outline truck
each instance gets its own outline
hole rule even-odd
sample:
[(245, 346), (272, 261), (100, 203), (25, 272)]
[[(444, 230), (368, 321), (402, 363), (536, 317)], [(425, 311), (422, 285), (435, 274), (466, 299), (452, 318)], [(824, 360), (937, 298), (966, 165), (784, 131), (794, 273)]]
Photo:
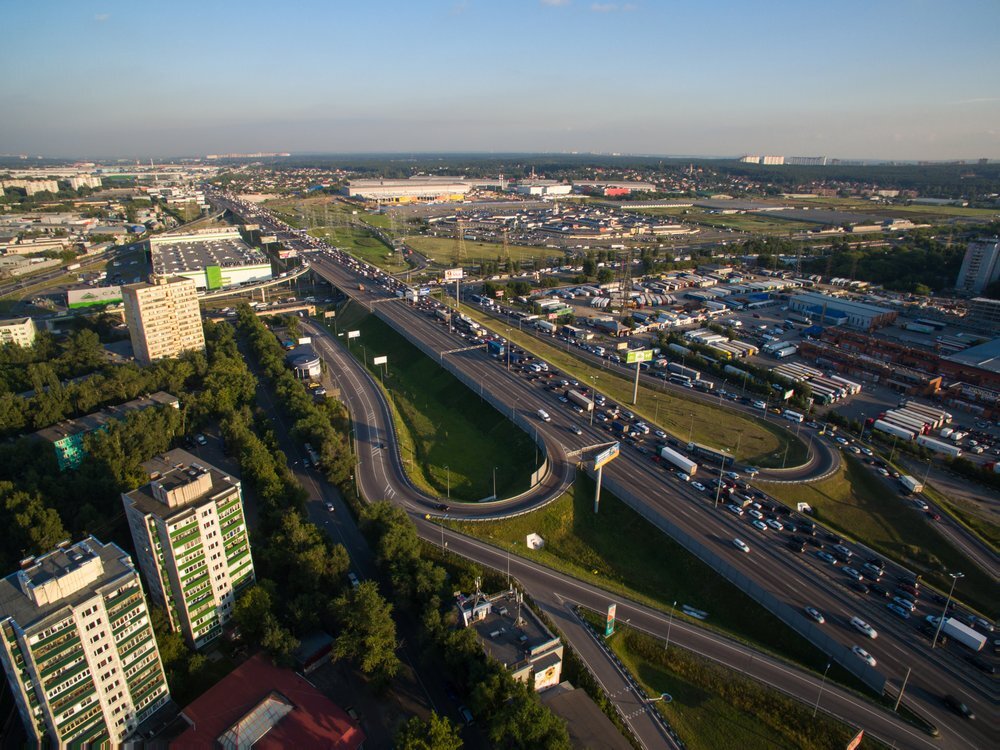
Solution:
[(875, 420), (872, 428), (896, 437), (911, 441), (915, 439), (916, 433), (898, 426), (882, 420)]
[(963, 451), (960, 447), (932, 438), (926, 435), (918, 435), (916, 441), (918, 444), (931, 450), (937, 453), (943, 454), (952, 457), (960, 457)]
[(689, 379), (695, 381), (700, 380), (701, 373), (697, 370), (676, 363), (670, 362), (667, 366), (668, 371), (672, 373), (685, 376)]
[(921, 482), (913, 477), (908, 475), (902, 475), (899, 479), (900, 484), (908, 493), (915, 494), (922, 492), (923, 486)]
[(588, 412), (592, 411), (594, 407), (593, 401), (583, 394), (575, 390), (568, 390), (565, 394), (568, 399)]
[(435, 316), (440, 320), (446, 323), (450, 322), (451, 318), (451, 313), (444, 309), (439, 308), (435, 310)]
[(790, 356), (794, 354), (798, 351), (798, 347), (794, 345), (789, 345), (781, 348), (773, 352), (773, 356), (778, 359), (782, 359), (786, 357)]
[(490, 357), (501, 358), (505, 356), (506, 350), (505, 344), (501, 341), (491, 340), (487, 342), (487, 351)]
[(551, 335), (555, 333), (556, 329), (556, 325), (548, 321), (544, 320), (538, 320), (533, 323), (537, 329), (543, 332), (547, 333)]
[[(980, 651), (987, 642), (987, 637), (954, 618), (946, 618), (940, 628), (940, 632), (961, 643), (974, 651)], [(936, 627), (938, 624), (939, 618), (928, 616), (927, 621)]]
[(66, 266), (66, 270), (75, 270), (80, 268), (82, 264), (78, 263), (72, 263)]
[(670, 463), (685, 473), (692, 477), (697, 473), (698, 464), (688, 459), (685, 455), (666, 446), (663, 446), (660, 451), (660, 458)]

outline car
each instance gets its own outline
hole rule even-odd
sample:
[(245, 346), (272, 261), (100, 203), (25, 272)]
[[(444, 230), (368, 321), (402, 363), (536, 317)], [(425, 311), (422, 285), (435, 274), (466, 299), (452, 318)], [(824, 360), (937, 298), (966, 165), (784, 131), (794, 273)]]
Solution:
[(941, 516), (937, 513), (931, 510), (927, 510), (925, 513), (927, 517), (934, 521), (941, 521)]
[(759, 520), (754, 520), (750, 523), (753, 527), (761, 531), (767, 531), (768, 527), (765, 523)]
[(816, 609), (810, 606), (805, 606), (804, 610), (806, 614), (819, 624), (824, 624), (825, 620), (824, 616)]
[(311, 462), (309, 458), (303, 458), (302, 463), (303, 468), (310, 468), (311, 464)]
[(573, 433), (577, 435), (581, 435), (583, 434), (583, 430), (579, 426), (574, 424), (570, 428)]
[(675, 476), (680, 480), (686, 482), (690, 482), (691, 476), (686, 473), (682, 472), (678, 472)]
[(854, 568), (849, 566), (844, 566), (842, 569), (843, 573), (856, 581), (860, 581), (864, 579), (861, 573)]
[(315, 396), (325, 396), (327, 393), (327, 389), (321, 386), (321, 387), (315, 389), (313, 392)]
[(706, 489), (705, 485), (699, 482), (695, 481), (691, 482), (691, 486), (700, 491), (705, 491)]
[(877, 584), (872, 583), (869, 587), (870, 592), (871, 592), (882, 598), (889, 598), (892, 596), (891, 592), (887, 589)]
[(747, 513), (753, 518), (760, 521), (764, 520), (763, 514), (758, 510), (752, 507)]
[(837, 443), (844, 446), (849, 445), (849, 440), (844, 438), (840, 436), (836, 436), (834, 439)]
[(780, 531), (784, 529), (784, 525), (777, 520), (772, 518), (767, 518), (766, 522), (769, 527), (777, 531)]
[(735, 547), (743, 552), (748, 553), (750, 552), (750, 547), (744, 542), (740, 538), (735, 538), (731, 541)]
[(353, 588), (358, 588), (360, 585), (360, 581), (354, 572), (349, 571), (347, 575), (350, 583)]
[(734, 481), (738, 481), (741, 477), (739, 473), (732, 471), (725, 472), (725, 476)]
[(909, 619), (911, 615), (909, 611), (905, 608), (894, 602), (890, 602), (885, 606), (892, 612), (903, 619)]
[(864, 649), (856, 645), (852, 647), (852, 652), (864, 661), (871, 667), (877, 667), (877, 660), (869, 653)]
[(730, 503), (725, 506), (727, 510), (728, 510), (735, 515), (739, 516), (743, 516), (743, 510), (739, 506)]
[(860, 581), (852, 580), (848, 582), (848, 587), (864, 595), (868, 594), (870, 590), (868, 586)]
[(207, 445), (207, 439), (205, 435), (201, 433), (197, 433), (194, 437), (195, 442), (200, 446), (204, 446)]
[(661, 430), (655, 430), (654, 435), (658, 438), (662, 440), (666, 440), (668, 436), (667, 435), (666, 433)]
[(880, 467), (875, 470), (882, 476), (887, 478), (891, 475), (890, 474), (886, 469)]
[(439, 503), (435, 505), (436, 510), (444, 512), (448, 511), (450, 506), (447, 504), (443, 503)]
[(565, 396), (561, 396), (560, 395), (559, 400), (562, 403), (567, 404), (569, 403), (569, 399)]
[(862, 565), (862, 571), (866, 578), (878, 581), (882, 576), (882, 569), (870, 563), (867, 562)]
[(877, 631), (870, 625), (859, 617), (853, 616), (849, 621), (852, 626), (872, 639), (876, 639), (878, 635)]
[(862, 447), (861, 452), (870, 457), (874, 455), (872, 450), (866, 447)]
[(953, 695), (945, 695), (943, 698), (943, 703), (949, 708), (959, 715), (971, 720), (975, 720), (975, 714), (969, 707)]
[(792, 537), (787, 540), (786, 544), (789, 548), (795, 552), (801, 553), (805, 551), (805, 546), (799, 538), (795, 537)]
[(327, 502), (325, 505), (325, 509), (329, 512), (335, 512), (335, 507), (333, 503)]
[(916, 604), (912, 601), (904, 597), (897, 596), (893, 596), (892, 601), (898, 605), (906, 609), (910, 612), (916, 611)]
[(967, 661), (979, 670), (989, 675), (995, 675), (997, 672), (997, 665), (982, 656), (976, 655), (971, 655), (967, 657)]
[(816, 557), (832, 565), (836, 565), (838, 561), (834, 557), (827, 552), (823, 550), (817, 550), (815, 553)]

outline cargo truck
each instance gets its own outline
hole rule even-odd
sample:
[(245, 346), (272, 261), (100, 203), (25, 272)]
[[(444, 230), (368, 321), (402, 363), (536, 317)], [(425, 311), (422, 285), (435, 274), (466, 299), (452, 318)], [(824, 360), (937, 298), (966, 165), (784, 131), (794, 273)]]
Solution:
[(506, 350), (504, 342), (492, 340), (487, 342), (487, 351), (490, 357), (501, 358), (505, 356)]
[(592, 411), (594, 407), (593, 401), (581, 393), (575, 390), (568, 390), (565, 395), (573, 403), (581, 407), (588, 412)]
[(697, 370), (684, 366), (680, 364), (671, 362), (666, 365), (669, 372), (685, 376), (691, 380), (698, 381), (702, 374)]
[[(940, 632), (957, 641), (974, 651), (980, 651), (987, 642), (987, 637), (971, 628), (954, 618), (947, 618), (940, 627)], [(929, 623), (937, 627), (940, 618), (929, 615), (926, 619)]]
[(919, 435), (916, 440), (918, 444), (931, 450), (937, 453), (943, 454), (952, 457), (960, 457), (963, 451), (960, 447), (940, 441), (925, 435)]
[(922, 492), (923, 486), (921, 482), (913, 477), (908, 475), (904, 475), (899, 478), (899, 482), (906, 491), (910, 493), (915, 494)]
[(881, 420), (874, 420), (873, 428), (882, 432), (910, 441), (914, 440), (916, 433), (885, 421)]
[(697, 471), (698, 464), (692, 461), (682, 454), (668, 447), (665, 446), (661, 448), (660, 457), (676, 467), (689, 476), (694, 477)]

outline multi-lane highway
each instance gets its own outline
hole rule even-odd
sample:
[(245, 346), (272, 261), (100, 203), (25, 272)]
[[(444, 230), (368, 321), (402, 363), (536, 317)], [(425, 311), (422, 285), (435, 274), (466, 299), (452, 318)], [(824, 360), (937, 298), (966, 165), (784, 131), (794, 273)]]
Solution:
[[(663, 468), (638, 451), (628, 449), (605, 472), (634, 487), (648, 511), (666, 518), (689, 537), (782, 602), (780, 615), (805, 617), (801, 608), (812, 605), (825, 614), (826, 624), (815, 626), (844, 646), (862, 645), (878, 659), (877, 669), (889, 679), (890, 691), (896, 691), (909, 671), (907, 700), (941, 727), (943, 747), (990, 747), (996, 745), (996, 687), (992, 679), (966, 665), (954, 644), (933, 651), (911, 623), (899, 619), (887, 610), (884, 601), (856, 593), (842, 572), (810, 555), (792, 553), (781, 541), (781, 531), (757, 532), (744, 518), (714, 509), (711, 497), (671, 478)], [(510, 406), (515, 417), (528, 421), (541, 407), (554, 416), (551, 422), (537, 421), (535, 429), (544, 444), (552, 476), (561, 478), (532, 497), (537, 503), (561, 486), (572, 462), (567, 457), (572, 451), (609, 441), (608, 433), (583, 421), (536, 382), (506, 371), (479, 349), (463, 349), (464, 341), (430, 319), (426, 312), (394, 299), (394, 280), (342, 254), (325, 248), (307, 256), (312, 269), (360, 302), (371, 306), (380, 317), (427, 351), (437, 352), (473, 383)], [(377, 388), (364, 386), (359, 373), (355, 390), (369, 392), (368, 403), (349, 404), (358, 423), (359, 481), (368, 499), (386, 497), (406, 505), (419, 516), (441, 500), (422, 496), (409, 485), (394, 446), (391, 423), (378, 399)], [(944, 693), (955, 694), (972, 707), (980, 718), (974, 724), (946, 711), (940, 700)], [(346, 372), (352, 369), (342, 350), (319, 336), (324, 353)], [(860, 616), (880, 631), (877, 641), (866, 638), (848, 624), (852, 616)], [(740, 552), (730, 542), (736, 535), (750, 543), (751, 554)], [(462, 511), (491, 514), (498, 509), (476, 505)], [(898, 746), (919, 746), (901, 737)], [(855, 657), (848, 651), (834, 655), (849, 660)], [(864, 716), (858, 714), (855, 722), (864, 727)], [(579, 436), (569, 429), (571, 424), (580, 429)]]

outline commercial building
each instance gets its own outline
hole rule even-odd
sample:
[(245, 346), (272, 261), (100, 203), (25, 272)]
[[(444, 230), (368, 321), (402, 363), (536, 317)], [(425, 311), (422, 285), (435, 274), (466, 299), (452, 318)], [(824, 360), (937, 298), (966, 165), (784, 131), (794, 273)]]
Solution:
[(515, 192), (522, 195), (538, 196), (567, 195), (571, 193), (573, 188), (571, 184), (559, 182), (555, 180), (537, 179), (523, 180), (518, 183), (515, 188)]
[(790, 309), (808, 316), (818, 323), (828, 325), (843, 325), (864, 330), (868, 330), (888, 325), (896, 319), (898, 311), (838, 297), (816, 293), (807, 292), (792, 296), (789, 302)]
[(67, 307), (72, 310), (79, 309), (84, 309), (92, 307), (118, 304), (122, 304), (122, 294), (120, 285), (109, 286), (87, 287), (79, 289), (67, 289)]
[(966, 326), (976, 331), (993, 335), (1000, 334), (1000, 300), (977, 297), (969, 301), (967, 314), (963, 322)]
[(322, 363), (321, 358), (314, 348), (309, 344), (301, 344), (286, 353), (285, 358), (287, 364), (293, 371), (296, 378), (304, 380), (320, 378), (322, 371)]
[(0, 580), (0, 660), (31, 745), (46, 747), (84, 747), (121, 746), (122, 741), (169, 700), (169, 692), (139, 577), (130, 557), (115, 544), (103, 544), (92, 536), (73, 545), (66, 543), (42, 557), (25, 559), (20, 570)]
[(288, 748), (330, 748), (338, 750), (359, 750), (366, 739), (365, 733), (351, 717), (302, 676), (290, 670), (274, 666), (267, 657), (257, 653), (182, 710), (181, 717), (190, 726), (170, 743), (170, 747), (185, 750), (192, 748), (253, 748), (257, 750), (284, 750)]
[(205, 343), (195, 282), (188, 278), (154, 276), (149, 283), (130, 284), (122, 287), (125, 315), (136, 360), (142, 364), (147, 365), (160, 358), (176, 356), (186, 351), (204, 351)]
[(469, 597), (459, 594), (457, 601), (458, 613), (464, 626), (474, 628), (487, 654), (501, 663), (516, 680), (526, 683), (537, 692), (559, 684), (561, 677), (563, 646), (561, 642), (528, 607), (522, 603), (520, 594), (512, 590), (489, 596), (478, 593)]
[(60, 471), (77, 467), (86, 455), (84, 438), (88, 435), (106, 428), (109, 423), (125, 419), (129, 414), (158, 406), (165, 406), (179, 409), (180, 403), (178, 398), (168, 393), (161, 391), (147, 396), (109, 407), (82, 417), (62, 421), (52, 426), (41, 429), (33, 434), (36, 438), (52, 445)]
[(249, 246), (243, 239), (237, 226), (196, 231), (184, 234), (153, 235), (146, 241), (149, 247), (152, 271), (155, 275), (167, 277), (182, 277), (192, 279), (198, 289), (213, 290), (270, 280), (273, 276), (271, 264), (267, 257), (259, 249)]
[(957, 291), (972, 294), (979, 294), (990, 284), (1000, 278), (1000, 239), (996, 238), (972, 240), (968, 245), (963, 260), (955, 285)]
[(196, 649), (204, 646), (222, 634), (222, 626), (230, 619), (235, 598), (256, 580), (243, 508), (241, 482), (183, 450), (175, 449), (142, 464), (150, 479), (149, 483), (122, 496), (138, 562), (150, 592), (151, 599), (166, 610), (172, 627), (180, 631)]
[(460, 200), (475, 186), (459, 177), (436, 176), (416, 176), (406, 179), (373, 179), (351, 180), (345, 188), (346, 196), (383, 203), (401, 203), (417, 201), (450, 200)]
[(25, 348), (33, 346), (37, 332), (33, 319), (29, 317), (14, 319), (0, 320), (0, 345), (7, 344), (13, 344)]

